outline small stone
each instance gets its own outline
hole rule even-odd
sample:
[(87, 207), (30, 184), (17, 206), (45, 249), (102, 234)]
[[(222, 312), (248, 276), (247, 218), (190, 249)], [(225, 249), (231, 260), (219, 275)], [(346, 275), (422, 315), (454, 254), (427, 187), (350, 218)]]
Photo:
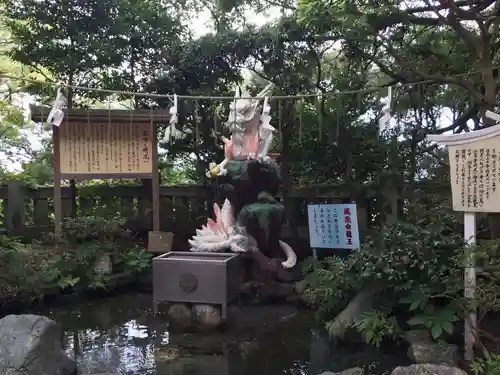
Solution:
[(198, 304), (193, 306), (192, 311), (193, 317), (196, 322), (203, 328), (216, 328), (221, 324), (222, 320), (220, 310), (219, 308), (213, 305)]
[(359, 367), (353, 367), (355, 368), (351, 368), (338, 372), (335, 373), (327, 371), (319, 375), (364, 375), (364, 369)]
[(337, 373), (337, 375), (364, 375), (364, 369), (359, 367), (353, 367), (355, 368), (350, 368), (343, 371)]
[(404, 332), (404, 338), (406, 342), (410, 344), (417, 343), (427, 342), (428, 343), (432, 343), (431, 337), (429, 332), (427, 331), (429, 330), (412, 330)]
[(173, 304), (169, 307), (168, 311), (168, 315), (174, 324), (179, 326), (186, 327), (190, 326), (192, 322), (192, 313), (190, 308), (186, 304), (182, 304)]
[(408, 366), (400, 366), (395, 368), (391, 373), (391, 375), (427, 375), (431, 374), (436, 375), (467, 375), (467, 373), (460, 369), (456, 367), (452, 367), (444, 365), (430, 364), (415, 364)]
[(459, 349), (456, 345), (444, 343), (422, 342), (417, 343), (412, 343), (408, 350), (408, 357), (413, 361), (420, 364), (424, 363), (427, 364), (441, 364), (451, 366), (457, 366), (459, 359)]

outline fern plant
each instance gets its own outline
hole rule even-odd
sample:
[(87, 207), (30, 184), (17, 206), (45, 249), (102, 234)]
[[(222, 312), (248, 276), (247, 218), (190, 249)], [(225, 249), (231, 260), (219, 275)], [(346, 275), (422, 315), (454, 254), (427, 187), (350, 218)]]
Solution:
[(472, 372), (476, 375), (500, 375), (500, 355), (496, 354), (492, 354), (494, 355), (489, 355), (485, 358), (478, 358), (473, 362), (471, 363), (470, 368)]
[(366, 343), (379, 348), (384, 339), (398, 339), (401, 335), (401, 330), (395, 317), (389, 317), (388, 314), (374, 309), (373, 311), (362, 314), (361, 318), (353, 325), (363, 336)]

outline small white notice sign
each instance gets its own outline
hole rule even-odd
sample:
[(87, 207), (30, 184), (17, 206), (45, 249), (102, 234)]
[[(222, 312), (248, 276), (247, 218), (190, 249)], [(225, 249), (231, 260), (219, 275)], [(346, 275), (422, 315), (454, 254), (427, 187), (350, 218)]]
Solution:
[(311, 248), (352, 249), (359, 249), (360, 245), (356, 204), (318, 204), (316, 205), (308, 205), (308, 216), (310, 244)]

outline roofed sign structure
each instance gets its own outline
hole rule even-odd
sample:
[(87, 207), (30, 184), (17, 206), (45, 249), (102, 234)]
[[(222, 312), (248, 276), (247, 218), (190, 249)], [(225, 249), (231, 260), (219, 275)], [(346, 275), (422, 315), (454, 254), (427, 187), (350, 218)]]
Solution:
[(500, 212), (500, 125), (493, 126), (473, 132), (450, 135), (428, 135), (427, 139), (447, 146), (449, 153), (450, 175), (454, 211), (475, 212)]
[[(152, 179), (153, 230), (159, 231), (159, 173), (157, 163), (157, 123), (168, 123), (170, 116), (169, 112), (164, 110), (113, 110), (91, 109), (64, 109), (62, 121), (59, 126), (52, 126), (53, 134), (54, 178), (54, 196), (55, 228), (56, 234), (61, 234), (62, 211), (61, 206), (61, 179), (81, 180), (100, 179)], [(33, 121), (42, 122), (46, 121), (51, 108), (36, 106), (31, 106), (31, 116)]]

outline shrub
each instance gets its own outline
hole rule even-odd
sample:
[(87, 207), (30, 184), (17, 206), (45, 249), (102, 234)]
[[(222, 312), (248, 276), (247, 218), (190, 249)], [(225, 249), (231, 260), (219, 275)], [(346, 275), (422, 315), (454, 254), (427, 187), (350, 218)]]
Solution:
[(304, 280), (307, 284), (304, 294), (316, 304), (318, 308), (318, 319), (326, 319), (339, 311), (345, 307), (354, 293), (359, 287), (358, 282), (351, 271), (349, 263), (338, 257), (330, 257), (318, 262), (313, 258), (307, 259), (302, 266), (302, 271), (305, 276)]
[(500, 310), (500, 301), (497, 297), (500, 293), (500, 261), (496, 256), (500, 247), (498, 241), (484, 241), (473, 249), (468, 249), (465, 245), (456, 217), (445, 210), (436, 210), (419, 219), (413, 223), (399, 222), (392, 226), (383, 229), (378, 236), (367, 240), (361, 250), (353, 253), (344, 260), (334, 257), (321, 261), (313, 268), (314, 261), (309, 260), (304, 267), (308, 288), (305, 292), (314, 297), (320, 308), (324, 322), (332, 319), (332, 314), (344, 307), (355, 292), (375, 283), (380, 283), (385, 286), (384, 293), (393, 296), (396, 304), (381, 312), (375, 312), (369, 316), (364, 316), (356, 325), (357, 329), (364, 332), (365, 339), (378, 346), (384, 336), (391, 337), (396, 330), (391, 323), (395, 306), (398, 311), (406, 311), (407, 320), (406, 324), (410, 327), (428, 329), (434, 339), (438, 340), (447, 334), (452, 334), (454, 324), (464, 318), (464, 312), (470, 302), (463, 299), (463, 269), (467, 264), (467, 255), (470, 250), (475, 250), (477, 263), (482, 265), (483, 270), (477, 284), (475, 302), (479, 312), (479, 321), (487, 312)]
[(377, 348), (381, 346), (382, 342), (387, 339), (398, 339), (401, 335), (401, 330), (395, 317), (388, 316), (388, 313), (377, 310), (373, 310), (373, 311), (362, 314), (361, 318), (354, 324), (355, 328), (361, 333), (362, 333), (366, 343), (376, 346)]
[(40, 293), (39, 275), (43, 267), (45, 259), (42, 257), (38, 258), (34, 258), (31, 253), (22, 243), (15, 239), (10, 238), (6, 236), (0, 236), (0, 298), (4, 298), (10, 296), (16, 296), (22, 292), (26, 295), (36, 295)]
[(500, 355), (496, 354), (492, 355), (488, 355), (484, 358), (479, 358), (474, 361), (470, 366), (471, 371), (476, 375), (500, 375)]
[(63, 237), (56, 242), (54, 237), (50, 236), (40, 243), (34, 245), (28, 250), (21, 242), (4, 236), (0, 236), (0, 260), (2, 268), (0, 278), (0, 297), (15, 296), (21, 293), (32, 296), (38, 296), (51, 288), (78, 290), (93, 288), (105, 288), (106, 284), (103, 276), (95, 272), (95, 264), (104, 254), (108, 254), (115, 260), (116, 268), (129, 273), (138, 273), (143, 272), (150, 267), (151, 256), (143, 249), (137, 246), (130, 246), (123, 249), (118, 243), (124, 232), (121, 228), (123, 220), (116, 218), (109, 220), (98, 217), (81, 217), (74, 219), (65, 219), (63, 225)]

